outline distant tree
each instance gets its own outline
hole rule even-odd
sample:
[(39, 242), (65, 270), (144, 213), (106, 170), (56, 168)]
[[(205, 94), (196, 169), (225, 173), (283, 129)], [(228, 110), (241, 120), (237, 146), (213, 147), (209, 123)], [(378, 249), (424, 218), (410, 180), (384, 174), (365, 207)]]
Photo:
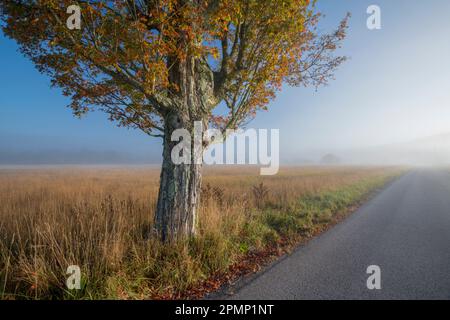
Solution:
[[(107, 113), (118, 125), (137, 128), (149, 135), (163, 137), (163, 159), (158, 200), (155, 217), (156, 227), (162, 239), (167, 240), (194, 234), (201, 181), (201, 166), (196, 163), (176, 165), (171, 161), (171, 151), (176, 142), (171, 142), (171, 133), (178, 128), (185, 128), (192, 133), (194, 120), (221, 130), (236, 128), (255, 116), (257, 110), (266, 108), (284, 82), (293, 86), (305, 85), (319, 86), (327, 83), (334, 71), (346, 58), (332, 55), (345, 35), (348, 16), (343, 19), (337, 30), (329, 34), (319, 35), (316, 30), (320, 15), (315, 8), (315, 1), (303, 0), (208, 0), (111, 0), (107, 1), (41, 0), (0, 0), (0, 15), (5, 34), (19, 43), (22, 53), (33, 61), (39, 71), (50, 76), (53, 85), (62, 88), (65, 95), (71, 98), (70, 106), (77, 117), (93, 109), (99, 109)], [(78, 3), (82, 13), (81, 29), (70, 30), (66, 24), (68, 18), (67, 7)], [(220, 104), (226, 106), (228, 112), (220, 115), (215, 108)]]
[(331, 165), (335, 164), (339, 164), (340, 162), (340, 158), (333, 154), (331, 154), (330, 153), (325, 155), (321, 158), (321, 163), (324, 164)]

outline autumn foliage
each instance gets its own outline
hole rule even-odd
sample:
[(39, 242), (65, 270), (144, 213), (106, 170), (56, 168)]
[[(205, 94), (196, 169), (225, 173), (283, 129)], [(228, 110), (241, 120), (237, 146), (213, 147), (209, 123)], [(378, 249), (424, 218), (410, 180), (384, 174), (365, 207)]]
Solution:
[[(61, 87), (72, 100), (71, 106), (77, 116), (97, 107), (105, 111), (122, 125), (135, 126), (149, 133), (163, 129), (164, 112), (172, 108), (178, 108), (182, 94), (179, 81), (173, 72), (178, 62), (193, 58), (199, 61), (197, 72), (208, 78), (200, 92), (205, 96), (200, 113), (219, 128), (235, 128), (261, 108), (265, 108), (284, 82), (293, 85), (320, 85), (326, 83), (335, 69), (346, 58), (331, 55), (345, 35), (347, 19), (344, 19), (336, 31), (330, 34), (318, 36), (315, 29), (320, 15), (309, 0), (265, 1), (250, 0), (192, 1), (183, 0), (145, 1), (77, 1), (82, 11), (82, 30), (69, 30), (66, 26), (66, 8), (75, 2), (71, 0), (48, 0), (28, 1), (8, 0), (1, 3), (5, 34), (18, 41), (24, 54), (33, 60), (39, 70), (50, 75), (55, 86)], [(229, 110), (227, 114), (214, 114), (214, 110), (223, 101)]]

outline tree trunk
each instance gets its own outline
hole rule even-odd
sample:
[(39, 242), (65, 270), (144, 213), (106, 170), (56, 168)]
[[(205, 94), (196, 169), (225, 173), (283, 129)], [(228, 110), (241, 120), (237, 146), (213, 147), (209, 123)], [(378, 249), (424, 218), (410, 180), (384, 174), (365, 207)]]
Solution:
[(200, 199), (201, 185), (201, 164), (197, 164), (192, 159), (191, 164), (174, 164), (171, 158), (171, 153), (174, 146), (180, 142), (171, 142), (172, 132), (177, 128), (182, 128), (182, 122), (178, 116), (176, 116), (166, 122), (165, 133), (163, 145), (163, 160), (160, 178), (160, 186), (155, 218), (156, 227), (158, 234), (162, 241), (170, 241), (184, 238), (195, 234), (197, 219), (197, 211)]
[[(176, 84), (178, 89), (173, 93), (175, 104), (169, 112), (163, 115), (164, 123), (163, 162), (160, 180), (160, 187), (155, 218), (156, 228), (162, 241), (170, 241), (194, 235), (196, 230), (197, 214), (201, 189), (201, 163), (194, 158), (198, 153), (198, 141), (194, 141), (195, 121), (200, 121), (203, 127), (207, 127), (207, 120), (210, 113), (209, 109), (213, 96), (213, 75), (207, 64), (206, 60), (196, 58), (186, 49), (187, 58), (181, 60), (176, 58), (168, 64), (172, 66), (169, 75), (170, 82)], [(186, 129), (191, 135), (191, 164), (173, 164), (171, 157), (172, 149), (180, 142), (171, 142), (172, 132), (177, 129)], [(180, 47), (185, 46), (183, 38), (180, 42)], [(203, 145), (203, 139), (200, 133), (200, 145)]]

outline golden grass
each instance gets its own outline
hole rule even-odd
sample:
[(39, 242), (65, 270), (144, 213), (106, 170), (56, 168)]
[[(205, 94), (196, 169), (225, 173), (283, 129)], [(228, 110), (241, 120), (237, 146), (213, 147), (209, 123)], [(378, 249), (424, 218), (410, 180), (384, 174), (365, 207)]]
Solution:
[[(258, 176), (258, 168), (236, 167), (205, 168), (204, 187), (198, 237), (182, 243), (163, 245), (149, 236), (151, 229), (158, 188), (159, 170), (150, 168), (104, 168), (0, 169), (0, 298), (111, 298), (138, 299), (169, 296), (186, 290), (218, 271), (226, 271), (228, 267), (250, 251), (258, 250), (269, 244), (276, 244), (280, 237), (296, 237), (313, 224), (326, 223), (332, 214), (355, 201), (400, 171), (396, 168), (356, 167), (318, 167), (282, 168), (277, 176)], [(78, 291), (69, 291), (65, 289), (66, 270), (69, 265), (79, 265), (82, 271), (83, 289)], [(267, 192), (258, 191), (265, 197), (260, 200), (254, 187), (262, 182)], [(328, 198), (315, 198), (318, 194)]]

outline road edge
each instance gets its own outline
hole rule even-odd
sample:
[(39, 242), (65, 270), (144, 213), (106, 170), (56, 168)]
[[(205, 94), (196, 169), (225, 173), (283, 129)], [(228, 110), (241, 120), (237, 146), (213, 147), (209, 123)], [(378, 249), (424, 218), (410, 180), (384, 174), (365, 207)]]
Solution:
[(309, 237), (303, 239), (298, 243), (290, 247), (286, 248), (282, 254), (260, 265), (260, 269), (255, 272), (250, 272), (240, 276), (228, 283), (222, 284), (218, 289), (205, 294), (202, 299), (207, 300), (225, 300), (231, 297), (238, 291), (278, 265), (280, 263), (304, 247), (311, 241), (320, 237), (333, 228), (342, 223), (348, 218), (367, 205), (376, 197), (401, 178), (411, 172), (410, 170), (405, 170), (405, 171), (391, 178), (382, 186), (371, 191), (354, 205), (347, 208), (343, 211), (335, 214), (332, 221), (322, 228), (317, 230)]

